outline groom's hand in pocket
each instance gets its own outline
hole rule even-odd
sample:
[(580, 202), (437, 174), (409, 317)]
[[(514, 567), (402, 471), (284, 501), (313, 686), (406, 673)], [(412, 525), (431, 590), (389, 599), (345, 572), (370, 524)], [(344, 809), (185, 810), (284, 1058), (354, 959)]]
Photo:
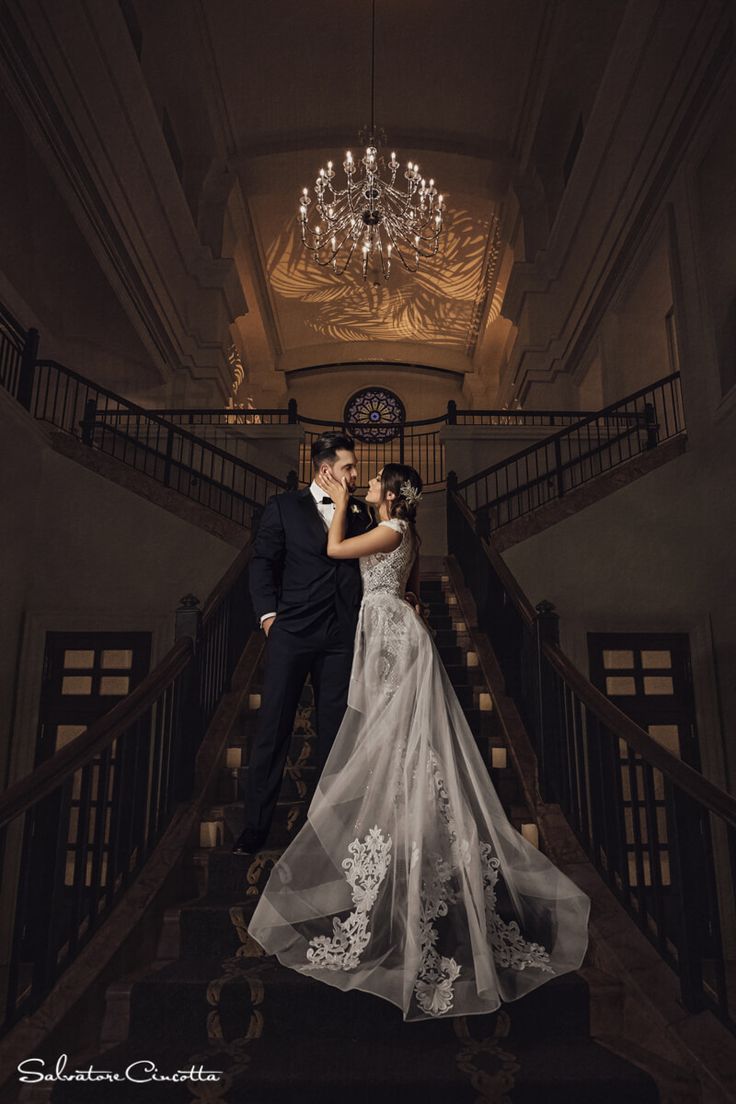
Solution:
[(264, 620), (261, 626), (267, 638), (271, 627), (276, 619), (275, 615), (271, 617)]

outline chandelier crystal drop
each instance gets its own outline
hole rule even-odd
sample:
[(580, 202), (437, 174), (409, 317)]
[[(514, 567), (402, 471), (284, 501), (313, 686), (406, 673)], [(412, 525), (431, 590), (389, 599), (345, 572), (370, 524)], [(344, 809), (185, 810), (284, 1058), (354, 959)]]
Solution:
[(371, 103), (371, 121), (364, 155), (357, 164), (349, 149), (342, 164), (345, 176), (345, 187), (336, 186), (334, 164), (330, 160), (315, 179), (313, 201), (308, 188), (304, 187), (298, 201), (298, 217), (303, 245), (321, 267), (330, 267), (338, 276), (345, 272), (357, 250), (364, 282), (371, 264), (388, 280), (393, 258), (397, 256), (407, 271), (416, 273), (421, 258), (432, 258), (437, 254), (443, 225), (444, 197), (438, 191), (433, 178), (424, 178), (418, 164), (409, 161), (400, 177), (401, 166), (394, 151), (387, 163), (378, 151), (375, 123), (375, 0), (372, 0)]

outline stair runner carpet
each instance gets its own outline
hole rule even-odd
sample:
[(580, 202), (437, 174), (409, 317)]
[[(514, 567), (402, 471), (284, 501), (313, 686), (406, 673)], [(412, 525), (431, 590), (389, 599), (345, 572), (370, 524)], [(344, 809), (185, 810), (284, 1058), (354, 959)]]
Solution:
[[(357, 991), (346, 993), (287, 969), (249, 940), (246, 924), (276, 858), (303, 823), (314, 784), (311, 690), (307, 685), (296, 723), (275, 822), (265, 850), (252, 859), (232, 855), (231, 842), (243, 822), (237, 787), (236, 750), (222, 769), (222, 805), (211, 813), (226, 824), (223, 845), (196, 852), (203, 895), (182, 905), (166, 919), (175, 926), (179, 957), (158, 963), (130, 985), (128, 1034), (124, 1041), (98, 1055), (71, 1056), (66, 1072), (91, 1066), (123, 1075), (130, 1063), (151, 1062), (160, 1078), (196, 1068), (223, 1071), (217, 1081), (55, 1082), (49, 1099), (58, 1104), (103, 1100), (181, 1104), (195, 1100), (250, 1104), (414, 1104), (477, 1104), (653, 1104), (661, 1099), (652, 1076), (597, 1043), (589, 1033), (589, 988), (578, 973), (556, 978), (492, 1014), (405, 1023), (398, 1008), (374, 996)], [(445, 576), (426, 579), (421, 588), (437, 644), (510, 819), (518, 829), (527, 817), (511, 769), (503, 766), (503, 742), (454, 597)], [(258, 704), (257, 696), (232, 741), (245, 762)], [(134, 1067), (135, 1077), (151, 1076), (140, 1066)]]

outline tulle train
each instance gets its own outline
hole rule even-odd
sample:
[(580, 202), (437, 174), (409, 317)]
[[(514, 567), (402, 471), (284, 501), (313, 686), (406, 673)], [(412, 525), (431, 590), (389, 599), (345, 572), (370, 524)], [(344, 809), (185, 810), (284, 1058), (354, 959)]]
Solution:
[(347, 710), (301, 830), (275, 865), (249, 924), (250, 935), (285, 966), (345, 990), (357, 988), (397, 1004), (406, 1020), (490, 1012), (551, 979), (581, 966), (587, 947), (590, 898), (509, 823), (429, 632), (407, 603), (388, 592), (365, 599), (361, 608)]

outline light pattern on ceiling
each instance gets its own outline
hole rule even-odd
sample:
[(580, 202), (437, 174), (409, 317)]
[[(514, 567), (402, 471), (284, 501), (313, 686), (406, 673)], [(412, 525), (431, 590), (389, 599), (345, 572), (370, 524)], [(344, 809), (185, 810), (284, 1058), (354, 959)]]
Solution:
[(304, 315), (304, 324), (321, 337), (339, 341), (383, 340), (427, 341), (440, 346), (465, 348), (473, 323), (474, 309), (483, 275), (484, 261), (491, 220), (454, 208), (445, 225), (445, 242), (440, 265), (428, 266), (404, 281), (397, 271), (395, 285), (364, 283), (360, 275), (347, 272), (340, 279), (327, 269), (315, 269), (301, 251), (298, 228), (291, 217), (284, 221), (281, 233), (273, 240), (266, 253), (266, 266), (272, 294), (288, 301), (298, 300), (315, 308)]

